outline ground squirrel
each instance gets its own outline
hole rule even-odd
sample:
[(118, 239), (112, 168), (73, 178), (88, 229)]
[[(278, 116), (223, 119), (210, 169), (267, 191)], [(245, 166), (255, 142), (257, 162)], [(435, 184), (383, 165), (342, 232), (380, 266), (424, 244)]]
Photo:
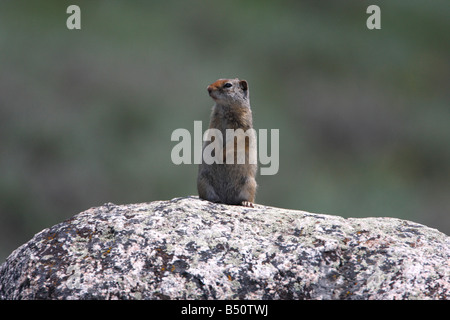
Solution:
[[(234, 79), (220, 79), (207, 87), (210, 96), (215, 102), (211, 115), (209, 129), (219, 129), (223, 138), (223, 163), (206, 164), (202, 156), (202, 162), (199, 166), (197, 185), (199, 197), (206, 200), (220, 203), (253, 207), (257, 185), (255, 178), (257, 167), (256, 161), (249, 161), (251, 155), (256, 155), (256, 136), (252, 122), (252, 112), (250, 108), (248, 83), (244, 80)], [(239, 154), (242, 155), (242, 149), (240, 154), (236, 136), (229, 139), (225, 138), (227, 134), (226, 129), (242, 129), (244, 133), (245, 149), (245, 161), (242, 165), (238, 160)], [(203, 143), (203, 150), (210, 144), (213, 140)], [(233, 164), (228, 161), (229, 157), (234, 159)], [(254, 143), (250, 143), (252, 138)]]

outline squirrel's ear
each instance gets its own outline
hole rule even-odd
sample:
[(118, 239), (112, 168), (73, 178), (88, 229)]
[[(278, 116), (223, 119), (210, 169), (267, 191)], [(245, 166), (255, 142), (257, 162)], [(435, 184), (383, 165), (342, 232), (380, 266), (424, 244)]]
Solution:
[(245, 91), (249, 90), (248, 89), (248, 84), (246, 80), (240, 80), (239, 83), (241, 88)]

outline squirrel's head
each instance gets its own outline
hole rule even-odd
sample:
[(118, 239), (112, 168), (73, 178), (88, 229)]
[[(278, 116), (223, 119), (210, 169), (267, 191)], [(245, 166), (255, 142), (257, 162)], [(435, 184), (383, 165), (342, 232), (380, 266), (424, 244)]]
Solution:
[(207, 89), (209, 94), (213, 100), (219, 103), (230, 104), (238, 104), (236, 103), (245, 104), (249, 104), (249, 93), (248, 84), (246, 80), (241, 80), (237, 79), (220, 79), (208, 86)]

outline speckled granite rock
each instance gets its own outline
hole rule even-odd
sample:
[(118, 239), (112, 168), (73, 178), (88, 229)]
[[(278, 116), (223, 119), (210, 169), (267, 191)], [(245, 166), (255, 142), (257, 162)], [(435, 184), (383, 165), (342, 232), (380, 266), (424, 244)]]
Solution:
[(412, 222), (390, 218), (345, 219), (340, 217), (262, 206), (248, 208), (209, 203), (193, 197), (139, 204), (123, 205), (106, 204), (97, 208), (92, 208), (37, 234), (30, 241), (14, 251), (0, 269), (0, 298), (5, 299), (446, 299), (450, 298), (450, 238), (438, 231)]

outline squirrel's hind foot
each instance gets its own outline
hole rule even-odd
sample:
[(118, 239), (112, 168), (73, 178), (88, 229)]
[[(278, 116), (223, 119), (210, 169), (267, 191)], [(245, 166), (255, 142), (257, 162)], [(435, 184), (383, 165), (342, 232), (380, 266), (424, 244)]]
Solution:
[(254, 204), (252, 202), (248, 201), (243, 201), (242, 200), (241, 205), (245, 207), (249, 207), (254, 208)]

